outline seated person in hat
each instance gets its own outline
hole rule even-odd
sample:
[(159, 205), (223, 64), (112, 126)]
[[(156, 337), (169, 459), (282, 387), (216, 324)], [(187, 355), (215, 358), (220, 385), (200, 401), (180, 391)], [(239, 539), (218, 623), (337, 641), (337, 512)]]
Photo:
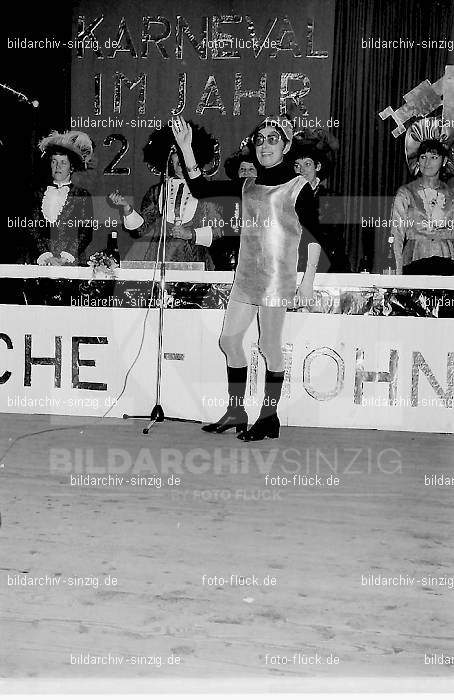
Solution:
[(449, 151), (439, 138), (424, 138), (424, 135), (433, 137), (434, 133), (430, 128), (429, 120), (420, 120), (412, 125), (407, 132), (406, 145), (407, 162), (411, 172), (417, 175), (415, 179), (399, 188), (394, 199), (391, 215), (393, 244), (396, 264), (396, 274), (431, 274), (435, 275), (454, 274), (454, 193), (442, 179), (449, 159)]
[[(151, 171), (158, 175), (165, 172), (168, 161), (169, 173), (167, 195), (167, 219), (166, 262), (203, 262), (206, 270), (214, 270), (215, 266), (210, 253), (213, 242), (223, 236), (223, 218), (221, 208), (212, 202), (198, 201), (191, 193), (185, 178), (186, 173), (183, 159), (180, 157), (170, 126), (153, 131), (144, 150), (144, 159)], [(161, 234), (162, 208), (162, 184), (155, 184), (148, 189), (143, 198), (140, 215), (133, 209), (124, 196), (117, 191), (110, 195), (111, 202), (122, 209), (124, 217), (124, 226), (136, 240), (123, 259), (155, 261), (160, 259), (159, 241)], [(201, 168), (214, 160), (216, 141), (204, 129), (194, 125), (197, 158)]]
[(71, 264), (80, 265), (85, 263), (85, 251), (92, 239), (93, 231), (93, 208), (91, 195), (88, 191), (75, 185), (71, 180), (74, 171), (85, 169), (92, 156), (93, 146), (89, 137), (82, 132), (73, 131), (61, 134), (54, 132), (48, 137), (41, 140), (39, 147), (46, 162), (51, 182), (41, 187), (34, 193), (31, 217), (34, 225), (28, 230), (31, 241), (31, 249), (28, 253), (28, 261), (40, 265), (58, 265)]

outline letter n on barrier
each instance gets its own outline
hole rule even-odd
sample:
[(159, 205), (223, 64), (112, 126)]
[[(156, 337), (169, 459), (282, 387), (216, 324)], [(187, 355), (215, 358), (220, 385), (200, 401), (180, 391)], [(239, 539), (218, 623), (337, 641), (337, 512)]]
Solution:
[(428, 365), (424, 357), (418, 350), (412, 353), (412, 375), (411, 406), (418, 406), (419, 402), (419, 384), (420, 370), (425, 375), (430, 385), (440, 399), (442, 403), (448, 407), (453, 407), (454, 391), (454, 353), (448, 353), (447, 366), (447, 390), (445, 392), (435, 377), (431, 369)]

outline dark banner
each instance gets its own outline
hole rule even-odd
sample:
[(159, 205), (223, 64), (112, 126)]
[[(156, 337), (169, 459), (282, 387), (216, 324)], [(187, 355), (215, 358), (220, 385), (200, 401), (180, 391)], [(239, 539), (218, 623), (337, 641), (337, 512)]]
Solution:
[[(296, 128), (332, 126), (330, 108), (334, 14), (334, 0), (271, 1), (265, 4), (256, 0), (237, 2), (137, 2), (98, 0), (82, 0), (74, 17), (72, 77), (72, 105), (71, 128), (86, 131), (96, 143), (94, 168), (79, 181), (95, 196), (95, 216), (102, 225), (117, 214), (106, 202), (106, 195), (116, 188), (133, 199), (138, 208), (146, 190), (157, 181), (143, 162), (143, 148), (151, 131), (167, 124), (169, 119), (180, 114), (203, 126), (217, 138), (220, 148), (220, 165), (214, 177), (225, 177), (222, 164), (264, 115), (290, 110)], [(100, 248), (105, 232), (101, 227), (96, 233), (92, 249)]]

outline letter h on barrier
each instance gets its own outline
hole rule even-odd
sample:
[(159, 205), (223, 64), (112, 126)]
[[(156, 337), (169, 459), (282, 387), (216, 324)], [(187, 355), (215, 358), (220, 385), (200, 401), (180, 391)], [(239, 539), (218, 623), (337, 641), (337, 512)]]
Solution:
[(31, 347), (32, 343), (32, 338), (31, 334), (25, 334), (25, 351), (24, 374), (24, 386), (31, 386), (31, 369), (32, 365), (53, 365), (55, 368), (55, 375), (54, 384), (56, 388), (61, 388), (62, 361), (62, 340), (61, 336), (55, 336), (55, 357), (32, 357), (32, 351)]
[(396, 402), (398, 369), (398, 351), (394, 349), (390, 349), (389, 367), (389, 371), (366, 371), (364, 365), (364, 351), (358, 347), (356, 350), (356, 366), (355, 377), (354, 404), (361, 404), (363, 392), (364, 382), (385, 382), (389, 383), (389, 391), (388, 395), (389, 405), (395, 405)]

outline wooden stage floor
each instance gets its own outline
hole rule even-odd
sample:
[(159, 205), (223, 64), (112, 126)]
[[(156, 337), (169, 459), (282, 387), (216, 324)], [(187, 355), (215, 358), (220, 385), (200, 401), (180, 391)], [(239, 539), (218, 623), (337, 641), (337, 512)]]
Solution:
[[(201, 432), (198, 424), (168, 421), (155, 427), (149, 437), (141, 435), (142, 422), (2, 414), (0, 453), (12, 447), (1, 461), (1, 524), (0, 609), (2, 636), (0, 676), (6, 683), (29, 679), (35, 688), (46, 681), (100, 681), (157, 688), (173, 681), (185, 690), (205, 681), (217, 688), (345, 688), (349, 684), (398, 683), (409, 681), (418, 689), (452, 684), (454, 653), (453, 485), (433, 486), (426, 482), (435, 475), (454, 478), (454, 436), (356, 430), (283, 428), (280, 439), (244, 445), (232, 433), (214, 437)], [(181, 484), (167, 482), (173, 472)]]

